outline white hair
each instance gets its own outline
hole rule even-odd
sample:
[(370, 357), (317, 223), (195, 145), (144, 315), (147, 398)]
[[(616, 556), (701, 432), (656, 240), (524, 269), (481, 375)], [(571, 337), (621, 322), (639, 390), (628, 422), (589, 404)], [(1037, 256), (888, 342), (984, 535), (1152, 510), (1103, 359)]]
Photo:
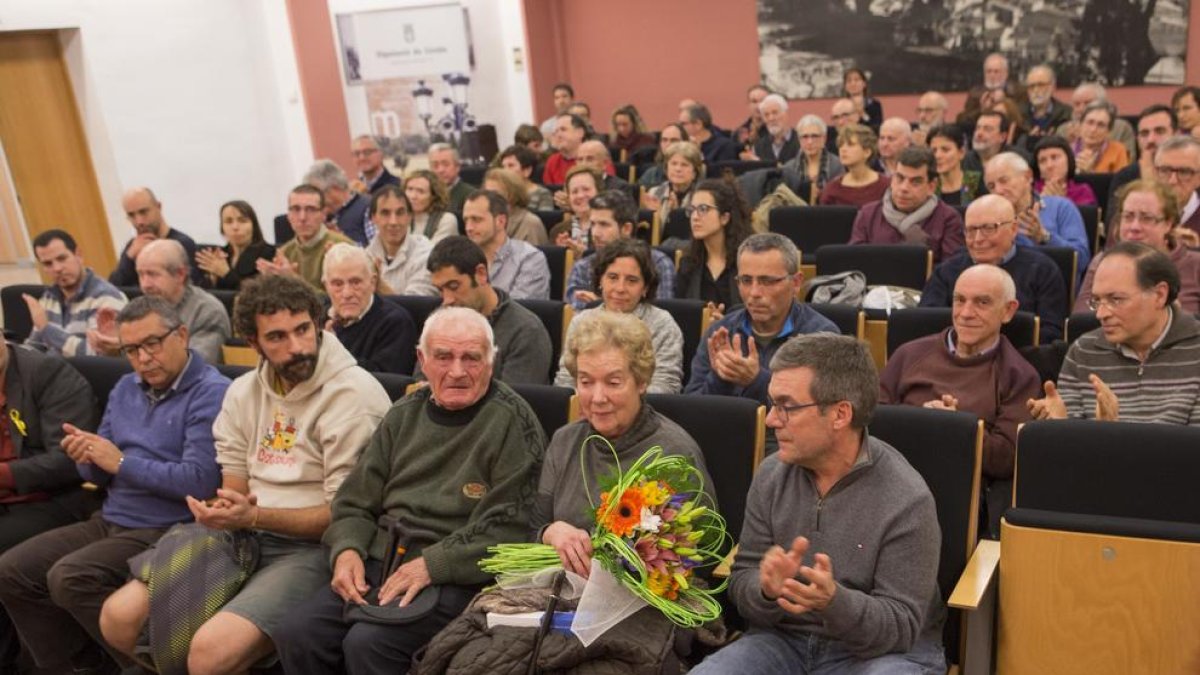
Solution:
[(365, 249), (348, 243), (338, 243), (331, 247), (325, 254), (322, 267), (322, 283), (326, 280), (328, 271), (331, 266), (339, 265), (344, 262), (358, 262), (368, 277), (373, 277), (375, 273), (374, 263), (370, 256)]
[(1004, 167), (1019, 173), (1030, 172), (1030, 167), (1027, 161), (1017, 153), (1013, 152), (1002, 152), (991, 159), (987, 164), (987, 168), (998, 167)]
[(458, 149), (453, 145), (446, 143), (435, 143), (430, 145), (426, 155), (431, 155), (437, 152), (442, 152), (447, 151), (451, 153), (453, 161), (457, 164), (460, 163), (460, 157)]
[(813, 114), (806, 114), (798, 121), (795, 127), (797, 134), (803, 127), (813, 126), (819, 128), (821, 134), (826, 134), (828, 129), (827, 125), (823, 119), (817, 115)]
[(948, 106), (948, 102), (944, 95), (937, 91), (931, 90), (922, 94), (921, 98), (928, 96), (933, 98), (936, 102), (936, 105), (944, 111)]
[(768, 103), (772, 103), (778, 105), (783, 112), (787, 112), (789, 106), (787, 100), (782, 95), (775, 93), (771, 93), (764, 97), (757, 106), (759, 111), (762, 112)]
[(495, 345), (494, 331), (489, 321), (480, 313), (472, 309), (464, 307), (441, 307), (433, 312), (425, 321), (417, 346), (417, 350), (428, 359), (428, 342), (432, 334), (436, 331), (445, 329), (452, 325), (464, 324), (475, 328), (484, 336), (484, 358), (486, 363), (490, 364), (494, 362), (494, 357), (498, 353), (498, 349)]
[(1040, 64), (1031, 67), (1027, 73), (1027, 77), (1033, 74), (1037, 71), (1042, 71), (1049, 75), (1050, 82), (1052, 87), (1057, 83), (1056, 74), (1053, 68), (1048, 64)]
[(1099, 83), (1091, 82), (1086, 82), (1076, 87), (1073, 93), (1082, 93), (1088, 91), (1092, 91), (1095, 96), (1095, 101), (1107, 101), (1107, 95), (1105, 87)]
[(1190, 150), (1200, 155), (1200, 141), (1194, 137), (1189, 135), (1176, 135), (1170, 137), (1159, 144), (1155, 156), (1156, 162), (1160, 156), (1165, 152), (1170, 152), (1180, 150)]

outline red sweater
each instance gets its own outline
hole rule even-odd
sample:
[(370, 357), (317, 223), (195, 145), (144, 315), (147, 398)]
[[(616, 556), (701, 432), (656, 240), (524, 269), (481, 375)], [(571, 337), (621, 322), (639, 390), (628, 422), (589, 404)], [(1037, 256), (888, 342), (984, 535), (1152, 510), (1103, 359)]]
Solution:
[(966, 357), (951, 355), (947, 345), (948, 328), (937, 334), (917, 339), (903, 345), (890, 357), (880, 377), (881, 403), (920, 405), (948, 393), (958, 399), (958, 410), (976, 413), (984, 422), (983, 473), (988, 477), (1000, 479), (1012, 477), (1014, 465), (1017, 425), (1030, 419), (1026, 403), (1028, 399), (1040, 397), (1041, 386), (1037, 372), (1005, 337), (1001, 336), (998, 345), (987, 353)]
[(862, 206), (870, 202), (882, 200), (891, 182), (881, 174), (875, 183), (860, 187), (847, 187), (842, 184), (845, 174), (827, 183), (820, 193), (818, 203), (822, 205), (841, 205)]

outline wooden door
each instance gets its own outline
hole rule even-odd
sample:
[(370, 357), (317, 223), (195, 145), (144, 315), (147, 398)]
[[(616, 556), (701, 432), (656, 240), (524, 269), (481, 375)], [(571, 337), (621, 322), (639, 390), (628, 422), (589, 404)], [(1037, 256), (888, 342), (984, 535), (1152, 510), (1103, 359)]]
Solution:
[[(30, 239), (48, 229), (60, 228), (70, 232), (77, 241), (89, 266), (105, 277), (114, 266), (115, 257), (106, 215), (82, 123), (57, 33), (52, 31), (0, 32), (0, 138)], [(23, 241), (24, 236), (17, 232), (16, 240)]]

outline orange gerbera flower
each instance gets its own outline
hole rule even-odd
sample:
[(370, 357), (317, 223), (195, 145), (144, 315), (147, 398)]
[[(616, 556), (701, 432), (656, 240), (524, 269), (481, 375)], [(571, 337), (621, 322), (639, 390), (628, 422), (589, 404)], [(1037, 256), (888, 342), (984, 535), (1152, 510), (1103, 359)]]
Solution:
[(641, 511), (643, 504), (643, 500), (640, 490), (630, 488), (624, 491), (617, 503), (606, 515), (605, 512), (608, 508), (608, 498), (607, 494), (603, 496), (601, 506), (597, 513), (601, 525), (611, 532), (621, 537), (629, 536), (633, 530), (641, 521)]

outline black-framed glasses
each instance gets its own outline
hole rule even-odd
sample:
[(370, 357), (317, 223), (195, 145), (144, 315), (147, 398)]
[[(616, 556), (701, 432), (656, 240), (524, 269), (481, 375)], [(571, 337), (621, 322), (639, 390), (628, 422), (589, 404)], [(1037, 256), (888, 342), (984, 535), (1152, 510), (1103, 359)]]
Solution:
[(1186, 181), (1196, 177), (1197, 170), (1185, 167), (1160, 166), (1155, 166), (1155, 171), (1158, 175), (1159, 180), (1169, 180), (1172, 176), (1176, 176), (1180, 180)]
[(155, 356), (161, 352), (166, 338), (180, 328), (177, 326), (158, 336), (152, 336), (139, 343), (120, 346), (120, 352), (128, 359), (132, 360), (137, 358), (139, 352), (143, 350), (150, 356)]
[(687, 217), (691, 218), (698, 213), (701, 217), (706, 216), (711, 212), (717, 211), (717, 207), (715, 205), (701, 204), (695, 204), (684, 207), (684, 212)]
[(790, 404), (786, 405), (777, 403), (772, 398), (768, 397), (767, 402), (771, 409), (775, 411), (781, 422), (786, 424), (789, 420), (790, 414), (803, 409), (822, 405), (821, 403), (815, 402), (799, 404)]

